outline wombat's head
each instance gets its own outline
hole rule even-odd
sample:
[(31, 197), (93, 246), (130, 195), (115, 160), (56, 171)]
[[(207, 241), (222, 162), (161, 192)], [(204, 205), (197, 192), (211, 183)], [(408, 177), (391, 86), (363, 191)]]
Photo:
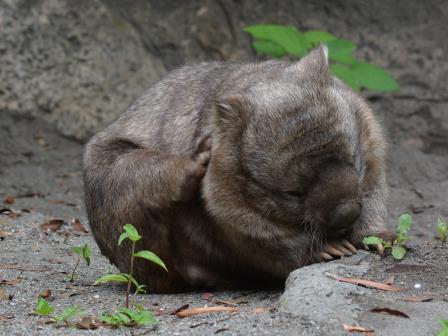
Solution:
[[(329, 73), (326, 47), (321, 46), (297, 63), (269, 62), (255, 65), (243, 89), (222, 98), (217, 105), (215, 118), (216, 130), (213, 136), (212, 160), (204, 183), (204, 196), (206, 200), (208, 211), (220, 219), (232, 222), (234, 226), (245, 225), (246, 218), (257, 218), (249, 215), (255, 213), (278, 226), (309, 228), (333, 237), (345, 234), (357, 223), (363, 207), (363, 192), (368, 186), (371, 167), (363, 138), (365, 113), (371, 114), (363, 101), (339, 80)], [(381, 132), (378, 132), (378, 144), (382, 146)], [(257, 223), (253, 223), (253, 229), (257, 231)]]

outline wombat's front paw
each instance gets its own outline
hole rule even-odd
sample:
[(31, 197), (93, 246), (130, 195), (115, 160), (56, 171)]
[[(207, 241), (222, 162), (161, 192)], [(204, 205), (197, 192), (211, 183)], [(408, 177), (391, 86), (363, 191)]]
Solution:
[(185, 202), (190, 201), (199, 188), (200, 183), (201, 179), (205, 176), (207, 169), (211, 156), (211, 139), (209, 135), (200, 140), (197, 146), (195, 151), (190, 159), (188, 159), (185, 165), (185, 169), (182, 182), (180, 186), (180, 189), (176, 198), (176, 201)]
[(328, 261), (333, 259), (336, 257), (351, 256), (357, 253), (357, 249), (350, 242), (346, 240), (341, 241), (328, 243), (318, 254), (318, 258), (321, 260)]

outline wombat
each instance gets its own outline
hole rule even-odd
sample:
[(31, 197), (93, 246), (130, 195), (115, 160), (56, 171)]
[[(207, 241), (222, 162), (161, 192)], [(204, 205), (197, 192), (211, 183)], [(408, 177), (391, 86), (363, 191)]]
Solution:
[(326, 48), (323, 44), (296, 63), (276, 60), (245, 64), (215, 62), (183, 67), (170, 73), (150, 88), (111, 125), (93, 137), (86, 147), (84, 162), (85, 203), (93, 234), (103, 254), (123, 272), (129, 272), (130, 243), (116, 244), (125, 223), (132, 223), (143, 237), (136, 245), (137, 250), (148, 249), (158, 254), (167, 266), (168, 272), (146, 260), (136, 260), (134, 277), (155, 293), (177, 292), (198, 289), (216, 289), (274, 287), (281, 285), (291, 271), (304, 265), (356, 252), (364, 235), (387, 236), (385, 203), (387, 192), (385, 177), (385, 141), (379, 125), (365, 101), (342, 82), (330, 74)]

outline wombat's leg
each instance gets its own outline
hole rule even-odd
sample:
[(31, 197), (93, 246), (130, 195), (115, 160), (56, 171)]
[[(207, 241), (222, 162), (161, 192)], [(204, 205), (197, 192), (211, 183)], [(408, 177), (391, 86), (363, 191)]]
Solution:
[(331, 260), (335, 257), (347, 256), (351, 256), (354, 254), (356, 254), (357, 250), (350, 242), (344, 239), (339, 242), (335, 242), (329, 243), (323, 247), (322, 251), (318, 254), (320, 259), (323, 260)]
[(135, 277), (155, 292), (170, 292), (181, 290), (183, 285), (183, 277), (175, 268), (175, 255), (173, 255), (172, 223), (178, 202), (187, 201), (192, 198), (199, 186), (201, 178), (205, 175), (210, 157), (210, 140), (206, 138), (199, 143), (192, 155), (169, 155), (138, 147), (123, 140), (107, 143), (93, 143), (91, 147), (90, 162), (85, 171), (86, 204), (93, 233), (102, 252), (123, 272), (128, 272), (130, 252), (130, 244), (126, 242), (117, 248), (117, 240), (125, 223), (132, 223), (143, 236), (138, 248), (152, 250), (164, 260), (169, 270), (167, 273), (145, 261), (136, 260)]

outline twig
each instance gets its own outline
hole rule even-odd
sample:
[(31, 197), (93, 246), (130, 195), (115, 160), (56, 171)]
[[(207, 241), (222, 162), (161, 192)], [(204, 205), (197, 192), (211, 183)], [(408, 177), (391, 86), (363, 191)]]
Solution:
[(12, 269), (24, 271), (35, 272), (44, 272), (51, 271), (51, 269), (36, 269), (23, 267), (15, 265), (0, 265), (0, 269)]
[(238, 308), (230, 307), (218, 306), (214, 306), (212, 307), (207, 307), (191, 308), (180, 311), (176, 313), (176, 316), (183, 318), (201, 314), (203, 314), (221, 312), (236, 312), (240, 310)]

